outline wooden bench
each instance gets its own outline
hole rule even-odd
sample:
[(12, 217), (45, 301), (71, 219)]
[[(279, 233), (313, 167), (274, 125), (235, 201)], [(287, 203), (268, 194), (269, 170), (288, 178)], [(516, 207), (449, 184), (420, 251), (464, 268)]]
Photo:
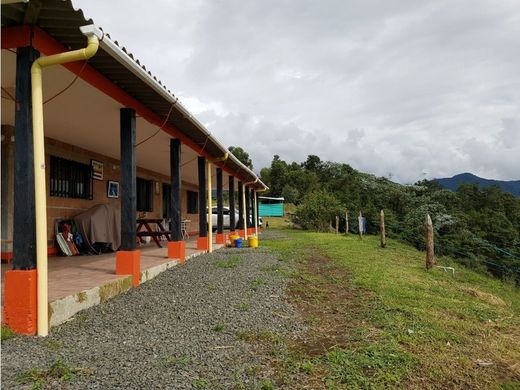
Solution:
[[(141, 218), (136, 220), (137, 224), (137, 237), (151, 237), (159, 248), (163, 247), (162, 246), (159, 239), (161, 237), (165, 237), (167, 241), (171, 241), (171, 232), (165, 229), (163, 225), (163, 219), (153, 218)], [(152, 228), (154, 225), (155, 229)], [(141, 230), (143, 228), (146, 230)]]

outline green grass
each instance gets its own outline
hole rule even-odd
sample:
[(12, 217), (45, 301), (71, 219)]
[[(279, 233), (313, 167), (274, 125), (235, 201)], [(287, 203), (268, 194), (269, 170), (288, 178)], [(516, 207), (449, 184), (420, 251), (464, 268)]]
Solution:
[(250, 308), (250, 304), (246, 303), (247, 302), (242, 302), (236, 306), (238, 310), (244, 312), (249, 310)]
[(221, 323), (217, 324), (216, 324), (213, 329), (216, 332), (221, 332), (225, 329), (225, 325)]
[(57, 382), (64, 384), (73, 380), (76, 375), (81, 374), (91, 374), (91, 370), (83, 368), (69, 366), (62, 361), (58, 359), (47, 369), (35, 368), (30, 369), (21, 373), (17, 376), (17, 380), (20, 384), (27, 385), (29, 389), (33, 390), (42, 389), (47, 385), (53, 383), (55, 386)]
[(159, 364), (159, 365), (163, 367), (174, 368), (184, 367), (188, 366), (191, 362), (190, 358), (186, 356), (179, 356), (165, 355), (161, 360)]
[(16, 336), (16, 333), (8, 327), (4, 325), (1, 325), (1, 341), (7, 340)]
[(292, 227), (292, 223), (288, 217), (263, 217), (263, 228), (266, 228), (268, 222), (269, 226), (269, 229), (291, 229)]
[[(520, 386), (520, 290), (511, 284), (469, 270), (447, 258), (440, 259), (439, 263), (456, 267), (455, 276), (436, 269), (427, 272), (424, 263), (425, 254), (393, 240), (388, 240), (387, 248), (381, 250), (378, 237), (367, 236), (362, 240), (354, 236), (345, 237), (328, 234), (285, 230), (290, 240), (264, 240), (263, 245), (279, 251), (282, 260), (296, 267), (315, 253), (327, 256), (335, 267), (349, 275), (348, 279), (327, 281), (363, 292), (354, 303), (360, 307), (352, 317), (360, 323), (346, 330), (350, 347), (338, 347), (314, 357), (313, 364), (328, 388), (340, 388), (346, 385), (363, 388), (399, 387), (422, 388), (431, 386), (444, 387), (474, 387)], [(314, 294), (317, 303), (326, 298), (320, 296), (319, 279), (302, 271), (294, 273), (301, 286), (318, 286), (306, 294)], [(289, 357), (291, 365), (301, 367), (307, 357)], [(478, 367), (478, 360), (493, 362), (490, 367)], [(311, 320), (319, 324), (320, 317)]]
[(235, 255), (231, 255), (225, 259), (216, 261), (215, 263), (215, 267), (219, 268), (228, 269), (235, 268), (239, 266), (242, 263), (243, 259), (241, 256)]
[(208, 388), (209, 384), (208, 380), (204, 378), (197, 378), (192, 381), (192, 386), (196, 389), (204, 389)]
[(251, 289), (255, 291), (257, 291), (259, 287), (265, 284), (266, 283), (264, 279), (259, 277), (256, 277), (251, 283)]

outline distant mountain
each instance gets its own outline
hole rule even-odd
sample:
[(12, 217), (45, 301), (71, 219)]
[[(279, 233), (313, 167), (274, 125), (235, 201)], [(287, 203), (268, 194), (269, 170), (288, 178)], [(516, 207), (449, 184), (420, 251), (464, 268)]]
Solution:
[(512, 181), (506, 181), (496, 180), (481, 178), (477, 176), (470, 173), (463, 173), (454, 176), (450, 178), (433, 179), (437, 182), (443, 187), (451, 190), (456, 191), (460, 184), (477, 184), (483, 188), (492, 186), (496, 185), (500, 187), (503, 191), (508, 192), (516, 196), (520, 196), (520, 180)]

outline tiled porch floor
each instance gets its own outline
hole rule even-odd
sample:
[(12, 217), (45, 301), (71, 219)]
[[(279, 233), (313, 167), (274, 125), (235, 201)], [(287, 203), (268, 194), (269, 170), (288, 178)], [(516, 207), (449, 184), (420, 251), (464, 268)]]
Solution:
[[(115, 253), (109, 253), (100, 255), (67, 257), (59, 256), (49, 258), (48, 263), (48, 284), (49, 288), (48, 293), (49, 302), (99, 286), (124, 277), (115, 274)], [(167, 243), (162, 241), (163, 247), (159, 248), (153, 243), (140, 247), (141, 253), (141, 272), (159, 265), (173, 261), (167, 258)], [(196, 249), (197, 242), (197, 238), (189, 238), (186, 243), (186, 259), (194, 255), (203, 253), (204, 252)], [(11, 264), (2, 264), (2, 302), (3, 304), (3, 297), (4, 273), (11, 268)], [(218, 249), (222, 245), (213, 244), (214, 249)]]

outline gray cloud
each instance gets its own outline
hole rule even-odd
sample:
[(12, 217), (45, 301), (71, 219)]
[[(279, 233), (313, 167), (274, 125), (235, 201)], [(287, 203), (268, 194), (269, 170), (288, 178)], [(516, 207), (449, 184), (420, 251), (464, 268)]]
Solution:
[(411, 182), (424, 177), (441, 177), (465, 171), (500, 179), (518, 179), (520, 147), (520, 50), (520, 4), (515, 0), (492, 1), (488, 0), (400, 1), (286, 0), (240, 1), (236, 0), (173, 2), (164, 0), (159, 2), (83, 0), (74, 2), (116, 38), (131, 49), (208, 127), (212, 132), (229, 145), (240, 145), (250, 152), (256, 169), (269, 164), (274, 153), (289, 161), (303, 161), (307, 154), (317, 154), (322, 158), (349, 163), (355, 168), (381, 175), (391, 174), (396, 181)]

